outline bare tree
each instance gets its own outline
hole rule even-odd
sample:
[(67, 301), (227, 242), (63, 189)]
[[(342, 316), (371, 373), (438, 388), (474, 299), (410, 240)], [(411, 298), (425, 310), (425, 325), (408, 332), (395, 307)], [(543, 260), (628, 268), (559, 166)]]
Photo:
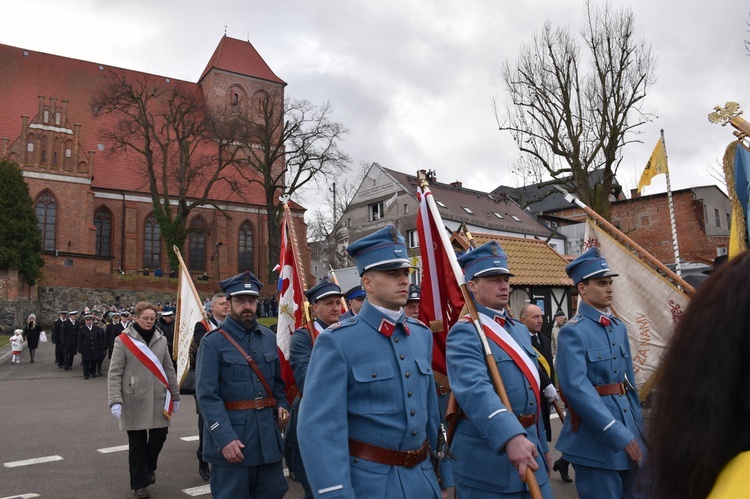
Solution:
[(322, 187), (332, 193), (335, 184), (336, 196), (325, 196), (323, 201), (310, 216), (307, 222), (308, 230), (308, 241), (323, 241), (328, 239), (332, 234), (340, 218), (346, 210), (349, 204), (355, 195), (370, 168), (370, 163), (362, 162), (355, 176), (341, 179), (330, 185), (328, 185)]
[(222, 179), (225, 168), (233, 162), (239, 152), (235, 144), (236, 137), (231, 134), (225, 137), (217, 135), (232, 130), (221, 126), (208, 115), (203, 100), (180, 82), (166, 83), (148, 75), (130, 76), (124, 73), (113, 71), (108, 76), (107, 83), (93, 96), (90, 105), (96, 115), (110, 115), (114, 118), (109, 126), (100, 130), (102, 137), (112, 144), (112, 150), (127, 150), (140, 160), (144, 182), (150, 193), (156, 218), (165, 241), (171, 269), (178, 268), (178, 262), (172, 249), (173, 244), (182, 250), (189, 231), (185, 224), (191, 211), (202, 206), (212, 206), (223, 213), (222, 209), (210, 199), (209, 194), (216, 182)]
[[(655, 62), (645, 41), (635, 39), (635, 17), (630, 7), (614, 10), (608, 5), (597, 7), (587, 1), (585, 8), (586, 20), (581, 32), (588, 58), (584, 58), (582, 48), (567, 28), (553, 28), (549, 20), (540, 33), (534, 35), (531, 42), (523, 45), (515, 62), (503, 64), (502, 76), (510, 97), (503, 112), (494, 104), (499, 130), (510, 132), (521, 152), (529, 157), (528, 166), (541, 168), (554, 179), (570, 176), (580, 198), (605, 217), (609, 218), (609, 197), (622, 156), (623, 147), (634, 141), (633, 134), (651, 118), (642, 108), (647, 89), (656, 81), (653, 72)], [(589, 176), (597, 169), (603, 169), (602, 181), (590, 186)], [(582, 69), (589, 64), (587, 73)]]
[(279, 256), (282, 209), (278, 199), (281, 194), (292, 196), (312, 182), (327, 183), (348, 169), (351, 159), (339, 148), (339, 143), (348, 131), (343, 125), (330, 120), (332, 109), (328, 103), (321, 106), (314, 105), (308, 101), (289, 98), (283, 100), (278, 96), (271, 96), (259, 103), (258, 115), (248, 117), (245, 128), (246, 134), (242, 142), (244, 157), (238, 163), (237, 170), (247, 182), (259, 184), (264, 188), (269, 248), (269, 260), (267, 264), (267, 275), (269, 279)]

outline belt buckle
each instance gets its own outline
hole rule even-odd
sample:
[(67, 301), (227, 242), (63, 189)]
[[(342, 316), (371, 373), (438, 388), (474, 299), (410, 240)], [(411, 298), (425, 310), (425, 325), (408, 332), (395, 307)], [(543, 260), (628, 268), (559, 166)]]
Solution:
[(406, 467), (411, 467), (414, 466), (413, 464), (410, 466), (409, 461), (410, 456), (414, 456), (415, 460), (419, 451), (417, 450), (412, 450), (414, 449), (407, 451), (404, 462), (403, 466)]
[(261, 410), (264, 408), (263, 405), (263, 397), (257, 397), (254, 399), (255, 405), (255, 410)]

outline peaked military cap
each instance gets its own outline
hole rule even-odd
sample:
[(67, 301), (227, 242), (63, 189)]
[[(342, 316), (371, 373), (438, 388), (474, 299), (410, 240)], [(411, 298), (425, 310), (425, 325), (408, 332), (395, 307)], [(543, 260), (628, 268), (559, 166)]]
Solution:
[(415, 284), (410, 284), (408, 290), (408, 300), (406, 301), (419, 301), (421, 297), (421, 287)]
[(165, 311), (161, 312), (162, 317), (169, 317), (174, 315), (173, 311), (169, 310), (171, 311)]
[(347, 300), (359, 299), (360, 298), (365, 299), (366, 295), (365, 291), (361, 284), (356, 286), (355, 286), (348, 290), (344, 295)]
[(322, 282), (309, 289), (305, 294), (311, 304), (313, 304), (322, 299), (329, 296), (341, 296), (343, 295), (339, 286), (334, 283), (324, 279)]
[(61, 315), (67, 315), (70, 313), (66, 310), (62, 310), (58, 313)]
[(246, 295), (259, 296), (259, 293), (263, 285), (250, 271), (245, 271), (245, 272), (230, 278), (220, 281), (219, 285), (225, 293), (227, 298), (237, 295)]
[(613, 277), (618, 275), (609, 269), (606, 259), (601, 255), (600, 248), (592, 247), (580, 255), (574, 260), (566, 266), (566, 271), (569, 277), (577, 284), (585, 279), (594, 278)]
[(78, 315), (78, 311), (77, 310), (73, 310), (68, 313), (68, 315), (76, 315), (76, 316)]
[(355, 261), (360, 277), (366, 270), (391, 270), (403, 268), (414, 268), (409, 261), (404, 238), (392, 224), (358, 240), (348, 246), (346, 250)]
[(507, 256), (497, 241), (492, 240), (466, 253), (458, 258), (458, 262), (463, 269), (467, 281), (478, 277), (494, 275), (502, 275), (515, 276), (508, 269)]

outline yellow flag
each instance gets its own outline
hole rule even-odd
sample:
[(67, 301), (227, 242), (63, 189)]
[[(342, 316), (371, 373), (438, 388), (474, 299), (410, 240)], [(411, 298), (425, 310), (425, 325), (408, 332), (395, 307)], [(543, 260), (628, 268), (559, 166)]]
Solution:
[(667, 159), (663, 141), (659, 140), (648, 162), (640, 179), (638, 187), (638, 193), (640, 193), (644, 187), (650, 185), (651, 179), (657, 175), (662, 174), (668, 174)]

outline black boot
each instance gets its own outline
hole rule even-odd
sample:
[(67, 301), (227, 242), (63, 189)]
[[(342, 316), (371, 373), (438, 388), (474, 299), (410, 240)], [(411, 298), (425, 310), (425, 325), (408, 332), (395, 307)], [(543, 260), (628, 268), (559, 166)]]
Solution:
[(553, 463), (553, 471), (559, 471), (561, 477), (564, 482), (572, 482), (572, 480), (569, 476), (569, 465), (570, 463), (566, 461), (563, 457), (561, 457)]

